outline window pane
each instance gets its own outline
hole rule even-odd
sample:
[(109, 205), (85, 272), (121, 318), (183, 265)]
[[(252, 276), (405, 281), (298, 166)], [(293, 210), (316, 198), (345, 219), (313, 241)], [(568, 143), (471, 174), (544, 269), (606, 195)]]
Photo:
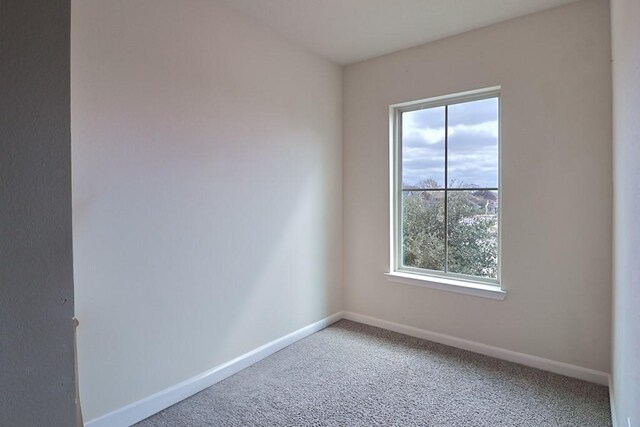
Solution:
[(444, 191), (404, 191), (402, 195), (402, 214), (403, 245), (402, 262), (404, 266), (444, 271), (445, 256), (444, 251)]
[(498, 98), (491, 98), (482, 100), (450, 105), (448, 109), (448, 178), (450, 187), (473, 187), (498, 188)]
[(402, 113), (402, 188), (444, 188), (445, 148), (445, 107), (432, 108), (407, 112)]
[(447, 222), (448, 226), (448, 272), (491, 278), (497, 279), (498, 241), (498, 191), (449, 191), (448, 196)]

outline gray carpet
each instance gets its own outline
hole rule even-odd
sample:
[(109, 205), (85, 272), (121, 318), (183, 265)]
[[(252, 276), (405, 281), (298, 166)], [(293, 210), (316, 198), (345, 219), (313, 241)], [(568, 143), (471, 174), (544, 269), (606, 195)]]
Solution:
[(391, 332), (343, 320), (326, 329), (298, 342), (204, 391), (141, 422), (137, 426), (435, 426), (525, 426), (529, 427), (560, 426), (602, 427), (611, 425), (608, 388)]

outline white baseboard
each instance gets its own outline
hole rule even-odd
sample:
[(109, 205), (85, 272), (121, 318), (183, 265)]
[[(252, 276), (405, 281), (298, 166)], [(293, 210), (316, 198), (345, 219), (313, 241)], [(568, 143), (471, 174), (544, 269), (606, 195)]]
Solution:
[(618, 424), (617, 420), (615, 403), (614, 396), (613, 379), (612, 374), (608, 375), (608, 384), (609, 390), (610, 404), (612, 427), (618, 427)]
[(617, 427), (610, 377), (607, 373), (496, 347), (443, 334), (351, 312), (339, 312), (275, 340), (237, 358), (203, 373), (117, 410), (85, 423), (85, 427), (128, 427), (225, 379), (280, 350), (342, 319), (350, 320), (415, 337), (432, 341), (496, 358), (603, 385), (609, 385), (611, 402), (613, 427)]
[(85, 427), (127, 427), (148, 417), (205, 389), (225, 379), (282, 349), (322, 329), (343, 318), (343, 312), (338, 312), (328, 317), (266, 344), (252, 351), (203, 373), (117, 410), (85, 423)]
[(419, 338), (428, 340), (492, 357), (559, 374), (603, 385), (609, 385), (609, 375), (603, 372), (552, 360), (513, 351), (480, 343), (397, 323), (351, 312), (343, 312), (343, 318), (357, 322)]

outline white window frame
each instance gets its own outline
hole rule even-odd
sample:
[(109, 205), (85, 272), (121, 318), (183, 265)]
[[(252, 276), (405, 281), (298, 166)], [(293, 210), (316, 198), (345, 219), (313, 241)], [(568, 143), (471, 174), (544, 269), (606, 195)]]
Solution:
[[(501, 285), (501, 250), (502, 226), (501, 215), (502, 203), (501, 166), (501, 102), (500, 98), (501, 88), (498, 86), (420, 100), (394, 104), (389, 107), (390, 123), (389, 165), (390, 199), (390, 267), (387, 276), (390, 281), (420, 286), (500, 300), (505, 298), (506, 292)], [(429, 108), (439, 107), (480, 100), (489, 98), (498, 98), (498, 213), (498, 245), (497, 278), (485, 278), (448, 272), (430, 270), (404, 266), (402, 264), (402, 156), (401, 113)], [(445, 163), (445, 169), (449, 166)]]

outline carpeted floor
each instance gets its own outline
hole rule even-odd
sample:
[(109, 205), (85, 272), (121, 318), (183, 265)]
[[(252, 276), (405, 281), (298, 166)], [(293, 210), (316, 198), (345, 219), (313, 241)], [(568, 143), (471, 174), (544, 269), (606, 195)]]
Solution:
[(525, 426), (529, 427), (562, 426), (599, 427), (611, 425), (608, 388), (391, 332), (344, 320), (296, 343), (204, 391), (141, 422), (137, 426), (419, 426), (447, 427), (452, 426)]

